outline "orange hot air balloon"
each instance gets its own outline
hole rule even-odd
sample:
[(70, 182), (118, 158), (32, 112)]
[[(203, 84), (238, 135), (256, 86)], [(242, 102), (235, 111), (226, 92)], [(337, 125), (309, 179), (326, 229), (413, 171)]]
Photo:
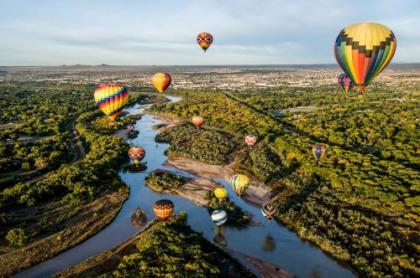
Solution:
[(200, 116), (193, 116), (191, 122), (192, 120), (192, 123), (197, 129), (201, 127), (202, 126), (204, 122), (204, 118)]
[(140, 162), (145, 156), (145, 150), (141, 147), (131, 147), (128, 152), (130, 160), (132, 160), (136, 165), (140, 164)]
[(169, 75), (170, 74), (158, 72), (160, 73), (155, 73), (152, 78), (152, 83), (156, 89), (159, 93), (163, 93), (169, 86), (171, 83), (171, 76)]
[(210, 33), (202, 32), (198, 34), (197, 38), (197, 42), (202, 49), (206, 52), (206, 50), (210, 47), (213, 42), (213, 37)]
[(257, 140), (257, 138), (253, 135), (248, 135), (245, 137), (245, 141), (248, 146), (252, 146), (256, 144)]
[(172, 201), (166, 199), (162, 199), (155, 202), (155, 203), (153, 207), (154, 212), (157, 218), (161, 220), (165, 220), (169, 218), (172, 214), (174, 210), (174, 205)]
[(128, 102), (128, 92), (127, 87), (114, 83), (102, 83), (97, 88), (94, 93), (94, 97), (96, 104), (101, 111), (111, 120), (109, 121), (115, 121), (116, 117), (120, 114), (123, 108)]

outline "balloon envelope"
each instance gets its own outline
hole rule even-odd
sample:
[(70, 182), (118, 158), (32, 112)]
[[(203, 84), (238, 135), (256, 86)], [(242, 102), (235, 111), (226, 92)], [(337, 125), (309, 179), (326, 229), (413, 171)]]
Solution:
[(327, 154), (327, 150), (326, 145), (322, 144), (315, 144), (312, 149), (312, 152), (316, 160), (324, 159), (325, 158)]
[(141, 147), (131, 147), (129, 150), (128, 154), (130, 159), (131, 160), (136, 163), (138, 163), (144, 158), (145, 154), (145, 150)]
[(213, 37), (210, 33), (202, 32), (198, 34), (197, 38), (197, 42), (199, 45), (204, 51), (204, 52), (210, 47), (213, 42)]
[(204, 121), (204, 118), (203, 118), (200, 116), (193, 116), (191, 122), (192, 120), (192, 124), (197, 128), (199, 128), (203, 125)]
[(215, 197), (221, 201), (227, 197), (228, 195), (228, 194), (227, 190), (223, 187), (219, 187), (214, 190)]
[(164, 220), (168, 218), (172, 215), (174, 209), (174, 205), (172, 201), (166, 199), (162, 199), (154, 203), (153, 209), (155, 214), (158, 219)]
[(245, 141), (248, 146), (252, 146), (256, 144), (257, 140), (257, 138), (253, 135), (248, 135), (245, 137)]
[(277, 209), (274, 205), (270, 204), (265, 204), (261, 209), (261, 211), (264, 217), (268, 219), (272, 219), (276, 214), (277, 213)]
[(353, 88), (354, 84), (350, 77), (345, 73), (343, 73), (339, 75), (338, 80), (338, 84), (346, 93), (351, 89)]
[(241, 174), (237, 174), (237, 175), (232, 176), (230, 180), (230, 183), (232, 187), (239, 196), (241, 196), (249, 184), (249, 178), (245, 175)]
[(396, 50), (396, 38), (392, 31), (384, 25), (376, 23), (361, 23), (351, 25), (343, 29), (339, 34), (335, 42), (334, 50), (336, 59), (339, 65), (343, 70), (351, 79), (356, 85), (360, 85), (360, 91), (363, 92), (365, 88), (391, 61)]
[(94, 93), (94, 97), (96, 104), (101, 111), (107, 116), (108, 116), (111, 121), (114, 121), (116, 117), (120, 114), (123, 108), (128, 102), (128, 92), (127, 87), (114, 83), (102, 83), (97, 88)]
[(228, 218), (227, 214), (224, 210), (220, 209), (216, 209), (218, 210), (213, 211), (211, 215), (212, 222), (213, 221), (216, 225), (217, 226), (221, 226), (221, 225), (225, 224)]
[(159, 93), (163, 93), (169, 86), (171, 83), (171, 77), (169, 74), (165, 73), (162, 73), (158, 72), (160, 73), (155, 73), (152, 78), (152, 83), (156, 89)]

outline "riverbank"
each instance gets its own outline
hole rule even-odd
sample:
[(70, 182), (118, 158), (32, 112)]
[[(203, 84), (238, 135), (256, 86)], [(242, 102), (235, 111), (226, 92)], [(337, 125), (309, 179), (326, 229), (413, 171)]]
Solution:
[[(104, 228), (116, 217), (128, 195), (128, 189), (104, 194), (104, 195), (89, 203), (78, 208), (77, 213), (59, 225), (62, 229), (45, 237), (40, 236), (40, 238), (27, 246), (15, 250), (0, 256), (0, 277), (6, 277), (53, 257), (66, 250), (78, 245)], [(35, 229), (41, 224), (37, 222), (43, 219), (50, 221), (55, 221), (67, 213), (66, 209), (59, 206), (52, 211), (48, 210), (40, 213), (32, 213), (23, 211), (16, 213), (13, 217), (23, 219), (27, 222), (31, 223), (32, 228)]]
[[(117, 276), (129, 273), (141, 272), (145, 275), (169, 274), (173, 273), (182, 274), (187, 277), (194, 277), (195, 274), (234, 277), (256, 277), (232, 257), (206, 240), (199, 234), (191, 229), (186, 223), (186, 214), (181, 214), (164, 222), (156, 220), (151, 221), (144, 229), (126, 241), (113, 248), (99, 254), (58, 274), (57, 277), (97, 277), (104, 274), (109, 274), (117, 272)], [(173, 253), (174, 244), (182, 250)], [(171, 238), (175, 235), (181, 235), (178, 239), (174, 240)], [(190, 248), (183, 248), (177, 244), (188, 245)], [(142, 256), (143, 252), (147, 252), (148, 256)], [(195, 267), (199, 263), (199, 268)], [(159, 248), (155, 245), (158, 244)]]
[[(232, 169), (233, 163), (228, 164), (223, 166), (206, 164), (202, 162), (186, 158), (174, 157), (170, 157), (165, 164), (166, 167), (171, 167), (179, 169), (193, 174), (202, 179), (207, 179), (222, 178), (228, 181), (234, 173)], [(242, 197), (245, 200), (255, 206), (260, 207), (267, 202), (272, 198), (272, 194), (271, 189), (261, 182), (252, 178), (248, 187)]]

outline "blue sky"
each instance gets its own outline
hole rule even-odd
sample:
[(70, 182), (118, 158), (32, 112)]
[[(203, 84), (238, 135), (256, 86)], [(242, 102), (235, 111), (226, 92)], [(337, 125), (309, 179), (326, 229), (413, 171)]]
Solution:
[[(378, 22), (386, 25), (396, 33), (398, 48), (393, 62), (420, 62), (420, 0), (341, 1), (337, 0), (302, 1), (297, 0), (140, 0), (100, 1), (96, 0), (0, 0), (0, 65), (51, 65), (74, 64), (153, 65), (268, 64), (292, 64), (335, 63), (332, 51), (333, 42), (341, 29), (349, 24), (359, 22)], [(202, 31), (211, 32), (214, 36), (214, 44), (205, 55), (195, 43), (196, 34)]]

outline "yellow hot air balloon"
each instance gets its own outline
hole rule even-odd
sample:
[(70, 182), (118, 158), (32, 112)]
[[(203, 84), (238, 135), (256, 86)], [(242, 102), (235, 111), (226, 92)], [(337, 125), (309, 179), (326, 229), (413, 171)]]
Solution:
[(237, 175), (232, 176), (230, 180), (230, 183), (233, 188), (238, 195), (241, 196), (249, 184), (249, 178), (245, 175), (241, 174), (237, 174)]
[(169, 74), (165, 73), (162, 73), (158, 72), (160, 73), (155, 73), (152, 78), (152, 83), (156, 89), (159, 93), (163, 93), (169, 86), (171, 83), (171, 77)]
[(359, 85), (361, 94), (365, 91), (365, 87), (390, 63), (396, 50), (396, 38), (392, 31), (384, 25), (376, 23), (360, 23), (351, 25), (343, 29), (339, 34), (336, 40), (334, 49), (337, 62), (346, 74), (350, 77), (354, 84)]
[(116, 117), (120, 114), (123, 108), (128, 102), (128, 92), (127, 87), (114, 83), (101, 83), (94, 93), (94, 97), (96, 104), (103, 113), (108, 116), (111, 121), (114, 121)]
[(219, 187), (215, 189), (214, 192), (215, 197), (220, 201), (218, 202), (222, 202), (228, 195), (228, 194), (227, 190), (223, 187)]

